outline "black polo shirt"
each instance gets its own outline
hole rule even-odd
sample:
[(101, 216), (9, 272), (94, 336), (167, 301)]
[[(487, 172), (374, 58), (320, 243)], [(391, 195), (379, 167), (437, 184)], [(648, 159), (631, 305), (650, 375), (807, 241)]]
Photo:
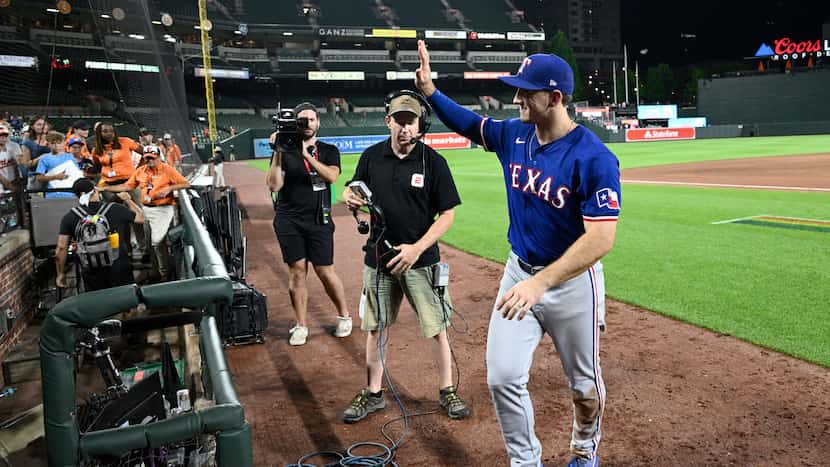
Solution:
[[(282, 153), (281, 158), (282, 169), (285, 173), (283, 187), (278, 193), (276, 208), (277, 215), (294, 216), (297, 220), (310, 221), (316, 221), (322, 200), (331, 200), (331, 189), (330, 184), (326, 184), (326, 190), (315, 192), (312, 186), (309, 170), (311, 166), (306, 167), (305, 160), (299, 153)], [(340, 153), (336, 146), (319, 141), (316, 144), (318, 159), (323, 164), (340, 168)]]
[[(446, 160), (434, 150), (421, 142), (404, 158), (399, 158), (392, 150), (390, 138), (366, 149), (360, 158), (352, 181), (364, 181), (372, 192), (374, 202), (382, 209), (386, 222), (386, 230), (382, 237), (392, 245), (416, 243), (431, 227), (439, 213), (462, 204)], [(435, 264), (441, 259), (437, 243), (426, 250), (412, 267), (416, 268)], [(374, 248), (366, 248), (365, 265), (376, 268)], [(378, 236), (378, 232), (373, 228), (372, 237)], [(370, 244), (375, 242), (377, 238), (370, 238)]]

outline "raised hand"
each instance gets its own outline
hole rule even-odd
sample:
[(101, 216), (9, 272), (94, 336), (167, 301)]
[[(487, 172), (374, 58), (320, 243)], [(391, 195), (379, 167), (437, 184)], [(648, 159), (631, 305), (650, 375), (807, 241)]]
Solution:
[(418, 40), (418, 50), (420, 61), (420, 66), (416, 71), (415, 84), (422, 94), (427, 97), (431, 96), (435, 92), (436, 88), (431, 77), (431, 69), (429, 61), (429, 54), (425, 42), (422, 40)]

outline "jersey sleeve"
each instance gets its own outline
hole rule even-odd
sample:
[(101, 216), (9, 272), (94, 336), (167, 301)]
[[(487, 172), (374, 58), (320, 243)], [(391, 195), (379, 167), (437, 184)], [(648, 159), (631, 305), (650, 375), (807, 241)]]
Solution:
[(76, 215), (71, 211), (64, 215), (60, 223), (59, 230), (59, 235), (64, 235), (72, 238), (74, 235), (75, 228), (79, 219), (77, 215)]
[(186, 178), (173, 167), (167, 164), (166, 170), (170, 179), (172, 184), (178, 184), (189, 183)]
[(322, 162), (326, 165), (331, 166), (335, 166), (341, 169), (341, 157), (339, 149), (336, 146), (332, 145), (324, 153), (325, 155), (321, 154)]
[(579, 181), (578, 191), (582, 198), (581, 209), (583, 220), (591, 222), (598, 221), (616, 221), (619, 215), (622, 202), (621, 196), (619, 163), (616, 157), (608, 151), (604, 151), (597, 155), (593, 156), (582, 162), (578, 171)]
[(482, 120), (479, 130), (481, 140), (486, 151), (495, 152), (500, 155), (503, 154), (506, 146), (505, 141), (510, 140), (511, 128), (511, 120), (496, 120), (489, 117)]
[[(123, 137), (124, 140), (126, 140), (126, 145), (129, 150), (138, 152), (140, 151), (140, 147), (139, 143), (134, 140), (130, 139), (132, 138)], [(124, 142), (122, 142), (122, 145), (124, 145)]]
[(41, 158), (38, 162), (38, 163), (34, 172), (35, 174), (39, 174), (44, 175), (47, 173), (50, 168), (48, 164), (47, 163), (46, 158)]

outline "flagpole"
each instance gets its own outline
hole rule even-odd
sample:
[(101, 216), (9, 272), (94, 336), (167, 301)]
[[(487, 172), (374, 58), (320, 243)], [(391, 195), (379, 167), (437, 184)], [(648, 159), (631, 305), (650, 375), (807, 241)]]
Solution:
[(617, 100), (617, 93), (616, 66), (616, 61), (612, 61), (613, 75), (612, 73), (613, 81), (613, 100), (615, 105), (617, 105), (618, 101)]
[(625, 98), (625, 104), (627, 107), (629, 100), (629, 94), (628, 79), (627, 75), (628, 71), (627, 50), (627, 45), (624, 44), (624, 64), (623, 68), (624, 74)]

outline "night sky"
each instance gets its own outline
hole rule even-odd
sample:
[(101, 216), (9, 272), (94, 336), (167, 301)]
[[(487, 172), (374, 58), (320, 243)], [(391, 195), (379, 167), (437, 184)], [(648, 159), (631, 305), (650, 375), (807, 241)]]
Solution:
[[(738, 60), (753, 55), (763, 41), (772, 46), (771, 40), (785, 36), (797, 41), (821, 39), (823, 23), (830, 21), (830, 1), (766, 0), (752, 2), (748, 1), (674, 0), (668, 1), (622, 0), (621, 22), (623, 42), (628, 43), (629, 58), (637, 55), (641, 65), (649, 66), (659, 63), (682, 65), (720, 60)], [(697, 38), (681, 38), (681, 34), (694, 34)], [(644, 56), (639, 53), (642, 49), (649, 50)]]

